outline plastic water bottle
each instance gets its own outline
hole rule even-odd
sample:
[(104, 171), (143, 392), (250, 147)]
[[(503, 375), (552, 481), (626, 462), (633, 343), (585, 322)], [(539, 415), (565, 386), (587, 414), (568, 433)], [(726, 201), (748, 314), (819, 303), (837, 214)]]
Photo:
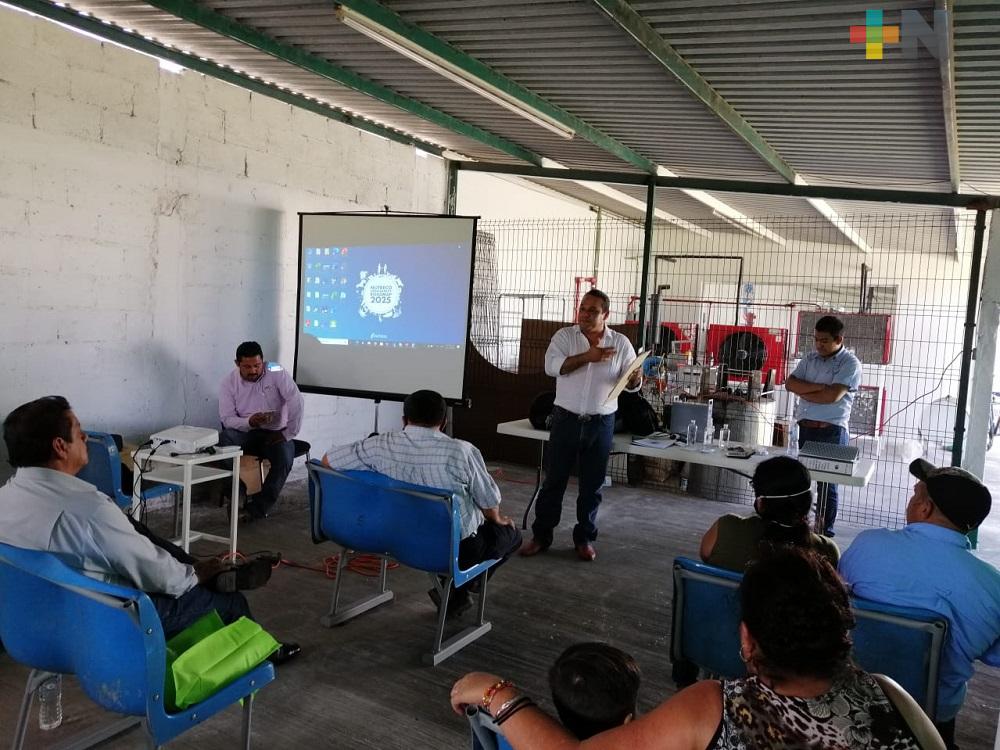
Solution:
[(720, 451), (725, 451), (728, 447), (731, 435), (731, 431), (728, 424), (726, 422), (721, 429), (719, 435), (719, 439), (718, 443)]
[(701, 452), (704, 453), (709, 453), (713, 452), (714, 426), (708, 425), (703, 434), (703, 438)]
[(697, 421), (692, 419), (687, 427), (686, 436), (687, 449), (696, 449), (698, 430)]
[(60, 726), (63, 720), (62, 701), (62, 683), (60, 674), (56, 674), (46, 680), (38, 687), (37, 694), (39, 705), (39, 726), (41, 730), (51, 730)]
[(799, 433), (799, 426), (797, 422), (792, 422), (789, 429), (789, 438), (786, 453), (789, 457), (797, 457), (799, 453), (799, 447), (798, 443)]

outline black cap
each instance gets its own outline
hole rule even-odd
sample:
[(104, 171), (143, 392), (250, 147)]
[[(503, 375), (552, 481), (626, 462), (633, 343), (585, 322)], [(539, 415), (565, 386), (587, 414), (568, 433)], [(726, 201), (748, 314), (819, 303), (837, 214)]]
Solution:
[(909, 470), (912, 475), (925, 482), (930, 498), (943, 514), (965, 534), (978, 527), (989, 514), (992, 502), (990, 491), (979, 479), (967, 471), (958, 467), (937, 467), (923, 459), (916, 459), (909, 465)]

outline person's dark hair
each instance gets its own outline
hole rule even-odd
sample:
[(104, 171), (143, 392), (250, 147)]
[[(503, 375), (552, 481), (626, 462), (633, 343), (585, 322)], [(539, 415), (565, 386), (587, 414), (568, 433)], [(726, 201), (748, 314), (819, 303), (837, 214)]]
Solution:
[(8, 462), (14, 467), (45, 466), (53, 456), (52, 440), (60, 438), (67, 442), (72, 442), (72, 421), (69, 415), (71, 407), (65, 397), (52, 395), (40, 398), (22, 405), (10, 412), (3, 423), (3, 433), (8, 453)]
[(237, 361), (244, 358), (250, 358), (259, 357), (263, 358), (263, 352), (259, 343), (255, 341), (245, 341), (238, 346), (236, 352), (236, 357)]
[(850, 630), (855, 624), (846, 587), (831, 564), (819, 555), (794, 547), (782, 547), (772, 551), (748, 567), (740, 585), (742, 619), (758, 646), (752, 657), (758, 672), (769, 680), (797, 676), (829, 678), (846, 665), (851, 651)]
[(840, 319), (832, 315), (828, 315), (820, 318), (815, 325), (815, 331), (829, 334), (832, 338), (837, 338), (843, 336), (844, 324)]
[(608, 295), (596, 288), (592, 288), (586, 292), (584, 296), (592, 296), (597, 298), (601, 301), (603, 312), (608, 312), (610, 309), (610, 300)]
[(796, 459), (786, 456), (777, 456), (758, 464), (751, 481), (755, 497), (762, 498), (756, 505), (758, 513), (765, 523), (765, 529), (761, 541), (761, 546), (794, 545), (805, 547), (810, 546), (811, 538), (808, 521), (808, 516), (812, 503), (811, 478), (808, 469)]
[(403, 409), (403, 416), (409, 423), (421, 426), (438, 426), (444, 422), (447, 411), (446, 403), (440, 394), (431, 390), (419, 390), (412, 393), (404, 400)]
[(588, 642), (571, 645), (558, 658), (549, 670), (549, 680), (553, 701), (563, 725), (579, 739), (583, 740), (624, 723), (628, 716), (637, 714), (637, 698), (641, 675), (638, 665), (630, 655), (605, 643)]

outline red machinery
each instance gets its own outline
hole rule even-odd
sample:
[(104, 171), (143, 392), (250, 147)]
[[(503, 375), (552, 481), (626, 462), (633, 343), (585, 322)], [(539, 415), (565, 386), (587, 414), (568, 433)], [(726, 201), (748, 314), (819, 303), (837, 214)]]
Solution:
[(706, 354), (714, 364), (725, 366), (730, 373), (747, 372), (760, 369), (765, 374), (772, 369), (775, 373), (774, 384), (784, 383), (786, 375), (786, 346), (788, 339), (787, 329), (713, 324), (708, 327), (706, 346)]

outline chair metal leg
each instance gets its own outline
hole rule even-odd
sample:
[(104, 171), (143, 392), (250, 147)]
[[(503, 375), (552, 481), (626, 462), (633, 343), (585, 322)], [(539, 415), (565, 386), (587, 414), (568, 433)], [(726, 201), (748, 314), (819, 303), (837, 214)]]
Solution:
[(486, 598), (488, 578), (488, 571), (483, 573), (478, 577), (480, 588), (478, 597), (477, 620), (477, 625), (484, 625)]
[(15, 729), (14, 739), (12, 745), (12, 750), (22, 750), (27, 729), (28, 718), (32, 704), (34, 695), (38, 687), (50, 677), (52, 673), (40, 670), (32, 670), (29, 675), (26, 684), (20, 707), (18, 722)]
[(250, 750), (251, 734), (252, 711), (254, 698), (254, 693), (251, 693), (244, 698), (243, 705), (242, 738), (242, 745), (245, 750)]
[(444, 641), (444, 633), (447, 615), (447, 608), (452, 586), (452, 578), (448, 577), (443, 580), (432, 574), (432, 578), (441, 597), (441, 605), (438, 615), (438, 619), (433, 648), (430, 654), (426, 654), (423, 658), (424, 663), (436, 666), (466, 646), (491, 631), (492, 627), (492, 622), (484, 622), (486, 586), (484, 580), (481, 585), (477, 622), (473, 625), (465, 628)]
[(381, 559), (379, 579), (380, 585), (379, 593), (357, 602), (342, 611), (339, 610), (339, 601), (343, 577), (343, 573), (346, 568), (347, 558), (350, 551), (345, 549), (341, 553), (337, 563), (335, 587), (329, 612), (320, 621), (326, 628), (341, 624), (367, 611), (390, 601), (394, 598), (394, 592), (386, 589), (387, 583), (388, 559), (383, 555)]

